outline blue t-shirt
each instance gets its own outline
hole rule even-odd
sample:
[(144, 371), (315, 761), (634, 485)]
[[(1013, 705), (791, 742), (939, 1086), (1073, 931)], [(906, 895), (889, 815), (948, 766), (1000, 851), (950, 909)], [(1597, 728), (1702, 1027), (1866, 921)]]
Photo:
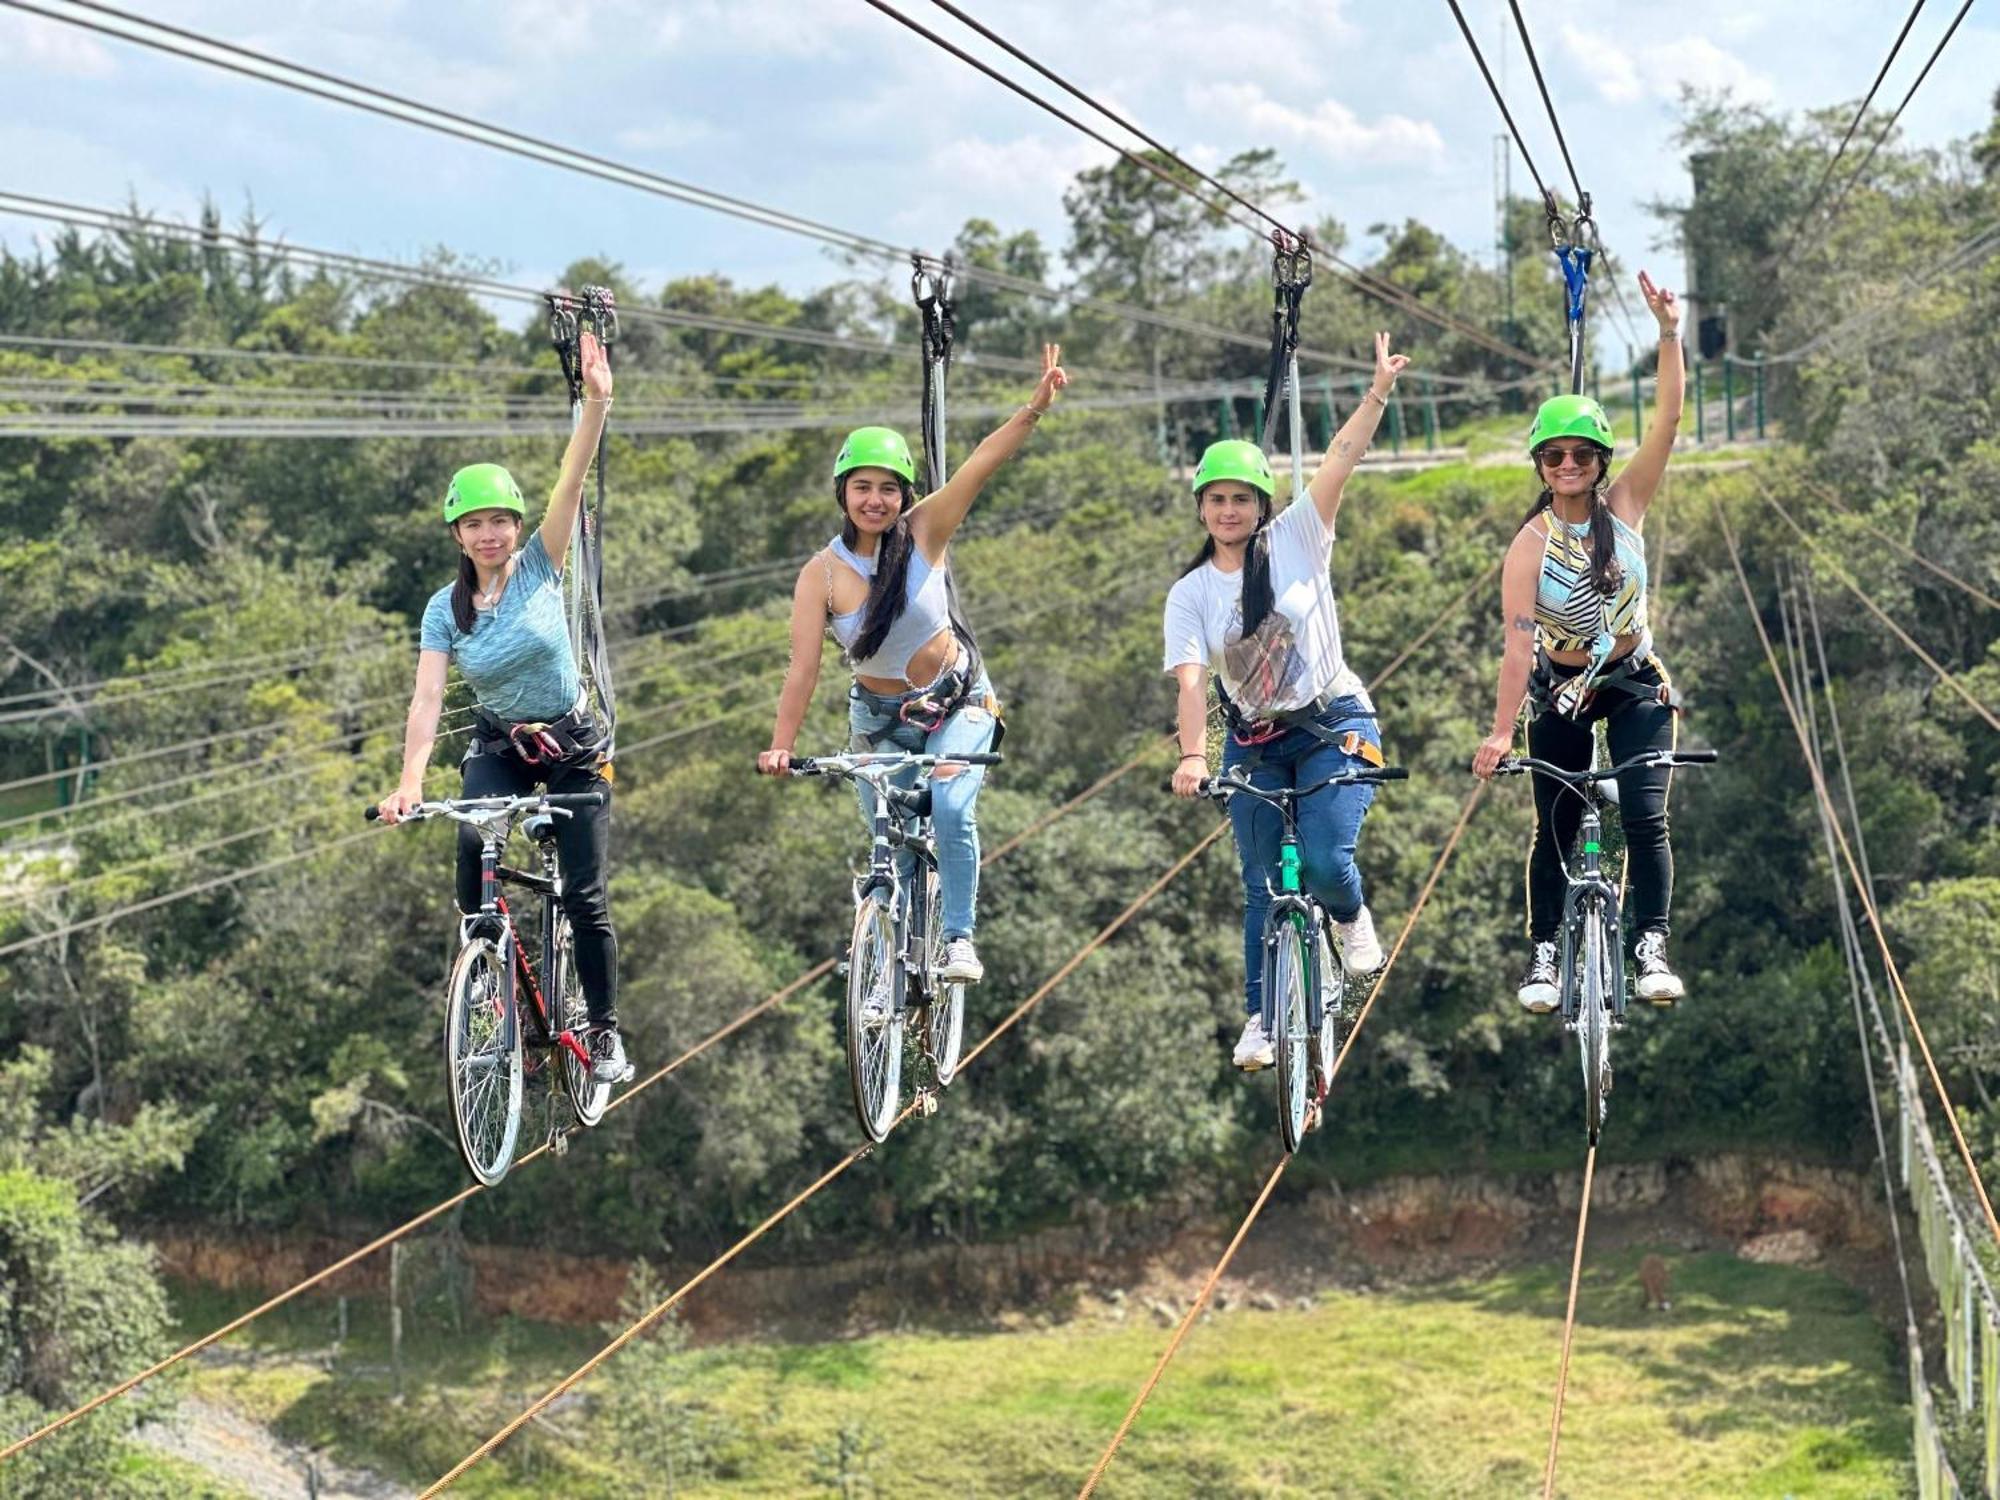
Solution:
[(451, 606), (452, 586), (440, 590), (427, 602), (419, 641), (423, 650), (445, 652), (455, 660), (479, 702), (492, 715), (509, 722), (554, 721), (570, 711), (579, 697), (580, 681), (568, 634), (561, 582), (537, 530), (514, 558), (514, 573), (496, 606), (478, 613), (471, 633), (458, 630)]

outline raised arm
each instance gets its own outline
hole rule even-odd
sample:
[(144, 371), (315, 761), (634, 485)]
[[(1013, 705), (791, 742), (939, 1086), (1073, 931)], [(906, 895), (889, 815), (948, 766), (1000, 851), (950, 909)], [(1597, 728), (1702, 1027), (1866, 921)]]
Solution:
[(539, 532), (551, 565), (560, 574), (576, 524), (585, 479), (595, 455), (612, 397), (612, 373), (601, 346), (594, 335), (585, 331), (580, 339), (585, 393), (580, 416), (570, 439)]
[(1642, 520), (1664, 476), (1673, 448), (1683, 411), (1685, 368), (1679, 333), (1680, 312), (1674, 292), (1656, 286), (1643, 269), (1638, 278), (1641, 291), (1658, 324), (1660, 336), (1655, 410), (1644, 441), (1613, 483), (1607, 497), (1615, 515), (1636, 527)]
[(797, 736), (815, 692), (821, 664), (821, 644), (828, 621), (829, 581), (824, 553), (816, 555), (803, 566), (795, 586), (791, 619), (790, 658), (778, 703), (770, 747), (758, 755), (757, 768), (760, 774), (779, 776), (788, 772)]
[(911, 534), (928, 562), (935, 566), (981, 490), (997, 470), (1021, 448), (1039, 420), (1069, 381), (1060, 364), (1060, 344), (1049, 344), (1044, 347), (1043, 373), (1030, 401), (985, 438), (943, 486), (918, 502), (911, 515)]
[(1535, 655), (1534, 605), (1541, 560), (1541, 542), (1533, 525), (1518, 532), (1505, 557), (1501, 582), (1504, 648), (1491, 731), (1479, 747), (1472, 767), (1474, 774), (1486, 779), (1512, 748), (1514, 730), (1526, 695)]
[(1308, 490), (1325, 526), (1331, 531), (1343, 498), (1345, 484), (1369, 446), (1387, 409), (1388, 397), (1398, 377), (1410, 362), (1407, 356), (1390, 354), (1390, 334), (1378, 331), (1375, 341), (1375, 374), (1357, 410), (1344, 423), (1329, 446), (1309, 484)]

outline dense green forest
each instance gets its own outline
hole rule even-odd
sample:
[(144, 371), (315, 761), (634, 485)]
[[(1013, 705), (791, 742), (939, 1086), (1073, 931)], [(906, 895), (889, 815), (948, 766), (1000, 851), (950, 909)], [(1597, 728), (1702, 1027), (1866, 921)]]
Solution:
[[(453, 938), (446, 831), (364, 829), (358, 809), (393, 786), (420, 609), (454, 566), (435, 508), (454, 467), (493, 457), (545, 492), (561, 438), (223, 438), (0, 438), (0, 941), (7, 953), (0, 1030), (0, 1436), (95, 1392), (163, 1345), (166, 1309), (139, 1245), (152, 1225), (291, 1229), (361, 1240), (461, 1187), (438, 1055), (441, 980)], [(1909, 629), (1979, 704), (2000, 705), (2000, 617), (1882, 542), (1884, 532), (1990, 592), (2000, 581), (2000, 268), (1952, 253), (2000, 210), (2000, 126), (1948, 152), (1890, 151), (1826, 229), (1786, 245), (1828, 125), (1691, 100), (1681, 142), (1704, 166), (1698, 198), (1658, 208), (1728, 305), (1737, 355), (1767, 355), (1774, 445), (1679, 460), (1649, 524), (1661, 651), (1690, 703), (1682, 737), (1723, 757), (1676, 783), (1676, 952), (1691, 998), (1626, 1030), (1606, 1155), (1618, 1159), (1747, 1146), (1866, 1164), (1874, 1147), (1812, 792), (1724, 542), (1725, 512), (1772, 631), (1779, 579), (1811, 581), (1829, 652), (1878, 899), (1986, 1177), (2000, 1171), (2000, 738), (1860, 606), (1843, 573)], [(783, 662), (789, 568), (832, 530), (826, 427), (633, 438), (617, 419), (651, 402), (769, 400), (917, 414), (914, 313), (858, 272), (804, 298), (708, 276), (642, 287), (599, 258), (568, 270), (642, 303), (908, 345), (906, 360), (627, 320), (610, 441), (607, 581), (622, 705), (614, 888), (628, 1037), (642, 1076), (838, 949), (862, 832), (847, 795), (752, 776)], [(1269, 1095), (1224, 1066), (1238, 1006), (1238, 876), (1225, 846), (1193, 865), (973, 1069), (946, 1102), (776, 1230), (754, 1254), (783, 1260), (927, 1237), (989, 1240), (1099, 1212), (1176, 1222), (1241, 1202), (1276, 1154)], [(989, 850), (1164, 736), (1172, 699), (1159, 665), (1159, 603), (1199, 541), (1174, 455), (1252, 417), (1251, 402), (1091, 407), (1121, 372), (1196, 384), (1261, 377), (1261, 353), (967, 285), (957, 313), (964, 348), (1005, 357), (1063, 340), (1072, 396), (983, 497), (954, 552), (966, 604), (1009, 710), (1008, 761), (981, 798)], [(254, 222), (240, 253), (209, 244), (71, 233), (35, 256), (0, 249), (0, 333), (395, 362), (370, 366), (0, 345), (0, 399), (13, 412), (135, 380), (267, 399), (344, 390), (563, 418), (563, 386), (538, 319), (503, 317), (447, 281), (420, 286), (296, 271)], [(1465, 769), (1492, 707), (1497, 597), (1481, 580), (1534, 495), (1515, 444), (1524, 392), (1504, 358), (1397, 314), (1387, 320), (1420, 375), (1480, 378), (1438, 404), (1463, 461), (1355, 480), (1333, 562), (1350, 658), (1371, 678), (1441, 617), (1445, 622), (1379, 689), (1384, 747), (1412, 776), (1379, 796), (1361, 848), (1377, 921), (1395, 934), (1474, 784)], [(1286, 1192), (1409, 1170), (1572, 1164), (1582, 1149), (1574, 1058), (1514, 1003), (1528, 793), (1508, 783), (1483, 798)], [(703, 1054), (575, 1146), (464, 1206), (462, 1234), (583, 1254), (696, 1262), (726, 1245), (855, 1143), (827, 981)], [(1215, 823), (1162, 794), (1165, 754), (1036, 834), (987, 873), (969, 1038), (982, 1035)], [(1260, 334), (1269, 323), (1264, 251), (1125, 164), (1076, 179), (1064, 247), (975, 220), (955, 242), (967, 261)], [(1384, 227), (1371, 271), (1483, 327), (1508, 300), (1489, 268), (1415, 221)], [(127, 1407), (29, 1455), (22, 1482), (115, 1493)], [(1513, 341), (1549, 357), (1563, 346), (1558, 281), (1520, 204)], [(1328, 276), (1305, 302), (1304, 344), (1359, 355), (1383, 312)], [(1012, 405), (1025, 387), (972, 361), (956, 372), (955, 406)], [(1259, 151), (1226, 172), (1267, 203), (1286, 200), (1283, 163)], [(800, 748), (839, 746), (845, 707), (829, 672)], [(1766, 498), (1797, 515), (1819, 550), (1805, 550)], [(984, 428), (961, 416), (950, 443), (962, 455)], [(447, 740), (431, 785), (453, 786)]]

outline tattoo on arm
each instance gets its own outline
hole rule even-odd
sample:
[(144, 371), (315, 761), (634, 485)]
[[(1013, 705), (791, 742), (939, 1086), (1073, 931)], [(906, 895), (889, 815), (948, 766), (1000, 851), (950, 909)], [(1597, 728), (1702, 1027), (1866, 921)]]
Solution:
[(1526, 632), (1532, 632), (1535, 627), (1533, 617), (1526, 615), (1515, 615), (1509, 623), (1514, 630)]

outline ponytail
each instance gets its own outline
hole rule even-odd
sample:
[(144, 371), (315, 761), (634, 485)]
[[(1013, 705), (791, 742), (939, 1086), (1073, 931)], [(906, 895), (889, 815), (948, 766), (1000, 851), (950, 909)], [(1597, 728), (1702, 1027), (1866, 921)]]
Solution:
[(477, 571), (470, 555), (462, 551), (458, 574), (452, 589), (451, 606), (454, 621), (460, 633), (471, 634), (476, 621), (475, 595), (478, 581)]

